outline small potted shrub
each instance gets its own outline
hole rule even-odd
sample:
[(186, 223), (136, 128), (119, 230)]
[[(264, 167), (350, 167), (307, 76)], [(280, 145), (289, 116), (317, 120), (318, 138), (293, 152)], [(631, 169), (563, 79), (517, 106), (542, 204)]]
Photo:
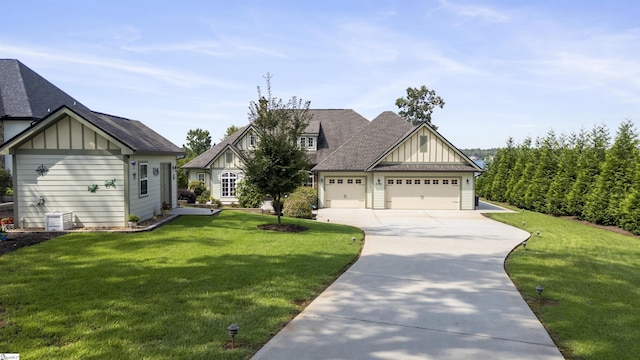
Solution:
[(169, 203), (165, 202), (163, 202), (162, 205), (162, 212), (163, 216), (166, 216), (171, 208), (171, 205)]
[(129, 227), (133, 228), (137, 227), (137, 223), (140, 221), (140, 217), (138, 215), (134, 214), (130, 214), (128, 217), (128, 223)]

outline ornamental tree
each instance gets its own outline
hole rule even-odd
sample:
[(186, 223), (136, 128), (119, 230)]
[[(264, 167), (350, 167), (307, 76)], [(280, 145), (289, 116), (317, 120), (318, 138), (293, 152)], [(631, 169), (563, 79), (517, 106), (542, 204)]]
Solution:
[(303, 102), (295, 96), (286, 102), (272, 95), (271, 86), (271, 74), (265, 76), (267, 87), (266, 98), (258, 86), (258, 101), (251, 101), (249, 108), (249, 120), (257, 130), (259, 138), (255, 148), (246, 153), (246, 158), (243, 164), (246, 180), (254, 185), (260, 193), (265, 194), (273, 199), (273, 206), (278, 218), (278, 225), (281, 225), (282, 200), (285, 195), (294, 191), (308, 176), (309, 160), (306, 151), (298, 146), (298, 139), (309, 124), (311, 117), (309, 110), (310, 101)]

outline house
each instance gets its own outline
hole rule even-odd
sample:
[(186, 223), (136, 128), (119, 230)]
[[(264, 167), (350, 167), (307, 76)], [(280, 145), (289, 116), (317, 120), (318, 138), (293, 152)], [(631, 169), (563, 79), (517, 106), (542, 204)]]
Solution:
[[(419, 209), (475, 209), (475, 173), (483, 171), (477, 165), (429, 125), (425, 124), (414, 126), (391, 111), (384, 112), (370, 122), (352, 110), (310, 110), (312, 120), (299, 140), (299, 145), (307, 150), (312, 163), (309, 185), (318, 188), (319, 208)], [(188, 171), (190, 180), (202, 180), (210, 189), (213, 196), (227, 203), (237, 201), (234, 184), (244, 176), (241, 169), (243, 151), (250, 150), (258, 139), (258, 134), (252, 125), (248, 125), (182, 167)]]
[(10, 135), (0, 147), (0, 155), (8, 156), (13, 169), (14, 197), (14, 216), (16, 227), (31, 228), (45, 228), (45, 214), (71, 212), (73, 226), (78, 227), (125, 227), (129, 214), (136, 213), (143, 220), (152, 217), (154, 212), (160, 212), (163, 201), (173, 207), (177, 204), (176, 158), (184, 154), (180, 148), (138, 121), (92, 111), (35, 73), (17, 60), (0, 60), (0, 118), (5, 137)]

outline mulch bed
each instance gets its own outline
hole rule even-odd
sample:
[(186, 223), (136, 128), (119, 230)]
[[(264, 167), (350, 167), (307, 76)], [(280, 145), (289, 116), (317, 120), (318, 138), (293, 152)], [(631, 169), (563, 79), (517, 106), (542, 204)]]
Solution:
[(9, 232), (7, 241), (0, 242), (0, 256), (4, 254), (9, 252), (14, 251), (20, 248), (37, 244), (56, 237), (65, 234), (62, 232)]
[(308, 230), (308, 228), (307, 227), (291, 224), (266, 224), (264, 225), (259, 225), (258, 228), (264, 230), (276, 231), (283, 232), (295, 232), (293, 233), (302, 232)]

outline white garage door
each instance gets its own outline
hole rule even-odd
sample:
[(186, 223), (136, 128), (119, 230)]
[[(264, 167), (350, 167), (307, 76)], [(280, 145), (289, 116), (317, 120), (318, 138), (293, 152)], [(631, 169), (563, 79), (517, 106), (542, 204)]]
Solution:
[(329, 177), (325, 179), (325, 206), (329, 208), (365, 208), (366, 203), (365, 200), (366, 195), (365, 182), (365, 178), (353, 177)]
[(391, 209), (403, 209), (454, 210), (460, 209), (460, 178), (387, 178), (386, 187), (386, 208)]

